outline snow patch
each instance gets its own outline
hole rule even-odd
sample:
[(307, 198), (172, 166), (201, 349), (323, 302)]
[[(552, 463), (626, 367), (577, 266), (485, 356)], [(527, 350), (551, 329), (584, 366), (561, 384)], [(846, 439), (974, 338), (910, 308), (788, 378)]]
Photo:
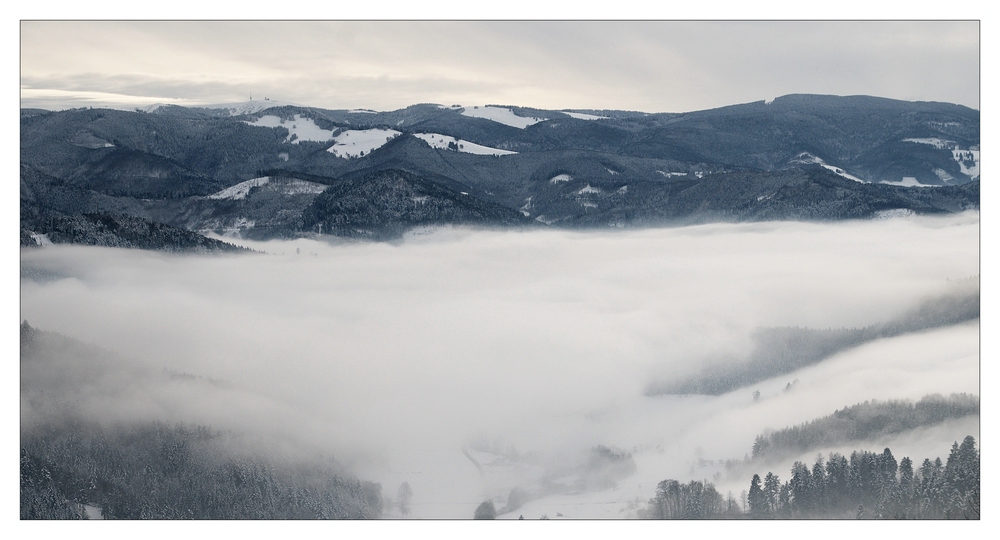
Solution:
[(252, 188), (265, 185), (271, 181), (270, 177), (259, 177), (236, 184), (208, 196), (209, 199), (214, 199), (218, 200), (223, 199), (240, 200), (245, 199), (249, 192)]
[(628, 186), (626, 185), (624, 186), (623, 186), (616, 191), (616, 193), (621, 194), (626, 194), (628, 191)]
[(944, 170), (939, 168), (936, 168), (932, 170), (935, 174), (942, 182), (947, 183), (956, 179)]
[(530, 214), (530, 209), (532, 208), (531, 201), (532, 197), (529, 196), (526, 200), (525, 204), (521, 207), (520, 207), (519, 211), (527, 218)]
[(685, 176), (689, 173), (685, 172), (667, 172), (660, 170), (658, 170), (654, 171), (668, 178), (670, 178), (676, 176)]
[(35, 241), (39, 246), (46, 246), (54, 244), (47, 236), (46, 234), (30, 233), (30, 235)]
[(609, 168), (605, 167), (609, 174), (614, 175), (616, 175), (620, 173)]
[(422, 133), (413, 135), (424, 141), (433, 148), (442, 149), (449, 149), (449, 145), (454, 144), (458, 151), (468, 153), (479, 155), (491, 155), (498, 156), (516, 154), (517, 152), (498, 149), (476, 144), (460, 139), (445, 135), (433, 133)]
[(587, 184), (584, 188), (580, 189), (577, 193), (578, 195), (593, 194), (601, 193), (601, 190), (599, 188), (595, 188)]
[(353, 109), (348, 111), (348, 113), (353, 114), (377, 114), (377, 111), (366, 109)]
[(934, 185), (924, 184), (920, 183), (915, 177), (903, 177), (901, 181), (886, 181), (880, 182), (885, 184), (906, 187), (940, 187)]
[(279, 127), (283, 127), (287, 129), (289, 134), (285, 141), (294, 144), (304, 140), (307, 141), (324, 142), (333, 138), (333, 130), (324, 130), (315, 124), (312, 119), (299, 115), (295, 115), (293, 120), (285, 120), (279, 117), (271, 115), (266, 115), (253, 122), (246, 121), (246, 123), (253, 126), (274, 128)]
[(908, 138), (903, 140), (903, 142), (911, 142), (921, 144), (931, 145), (938, 149), (950, 148), (955, 144), (950, 141), (948, 141), (938, 138)]
[(847, 179), (861, 183), (870, 183), (848, 173), (842, 169), (828, 164), (822, 159), (807, 152), (802, 152), (788, 162), (794, 164), (817, 164), (828, 170), (838, 175)]
[(594, 120), (607, 119), (608, 117), (604, 116), (600, 116), (582, 113), (579, 113), (567, 111), (561, 111), (565, 114), (573, 118), (581, 120)]
[(381, 147), (395, 137), (402, 133), (396, 130), (375, 128), (364, 130), (348, 130), (341, 133), (335, 138), (335, 144), (326, 150), (338, 157), (347, 159), (359, 157)]
[(92, 505), (84, 504), (83, 507), (84, 512), (88, 520), (104, 520), (102, 510), (100, 507)]
[(485, 106), (481, 107), (464, 108), (460, 114), (471, 117), (488, 119), (502, 124), (521, 129), (525, 129), (527, 127), (546, 120), (545, 118), (523, 117), (515, 115), (511, 109), (491, 106)]
[(598, 205), (594, 203), (588, 202), (581, 202), (581, 205), (586, 208), (598, 208)]
[(567, 174), (561, 174), (551, 177), (549, 181), (554, 184), (561, 182), (568, 182), (572, 180), (571, 176)]

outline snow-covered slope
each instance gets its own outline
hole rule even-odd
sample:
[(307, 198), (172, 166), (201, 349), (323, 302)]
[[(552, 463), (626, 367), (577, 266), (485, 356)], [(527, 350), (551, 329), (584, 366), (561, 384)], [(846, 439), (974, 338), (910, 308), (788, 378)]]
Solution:
[(279, 178), (272, 184), (272, 177), (259, 177), (234, 185), (208, 196), (209, 199), (220, 199), (241, 200), (246, 198), (252, 188), (272, 185), (268, 189), (285, 195), (316, 194), (321, 193), (327, 186), (319, 183), (291, 178)]
[(452, 149), (456, 149), (461, 152), (469, 153), (479, 155), (491, 155), (498, 156), (514, 154), (517, 152), (498, 149), (480, 145), (471, 142), (445, 135), (433, 133), (421, 133), (413, 135), (424, 141), (432, 147), (440, 149), (449, 149), (449, 145), (455, 145)]
[(517, 116), (511, 109), (491, 106), (464, 108), (461, 114), (465, 116), (487, 119), (510, 126), (522, 129), (548, 119), (542, 118), (533, 118)]
[(599, 116), (582, 113), (579, 113), (567, 111), (560, 111), (573, 118), (583, 120), (596, 120), (609, 118), (604, 116)]
[(796, 164), (817, 164), (845, 178), (861, 183), (870, 183), (852, 175), (840, 168), (827, 164), (822, 159), (807, 152), (802, 152), (790, 161), (789, 163)]
[(366, 130), (348, 130), (340, 133), (334, 138), (335, 144), (326, 150), (329, 152), (344, 159), (359, 157), (369, 153), (385, 144), (393, 138), (402, 133), (398, 131), (389, 129), (368, 129)]
[(260, 177), (245, 181), (230, 187), (226, 188), (208, 196), (209, 199), (225, 199), (240, 200), (244, 199), (252, 188), (265, 185), (270, 181), (270, 177)]
[(289, 142), (296, 144), (301, 141), (311, 141), (324, 142), (333, 139), (333, 130), (325, 130), (316, 125), (312, 119), (304, 117), (300, 115), (295, 115), (293, 120), (285, 120), (273, 115), (266, 115), (253, 122), (245, 122), (250, 125), (262, 127), (284, 127), (290, 132), (285, 142)]

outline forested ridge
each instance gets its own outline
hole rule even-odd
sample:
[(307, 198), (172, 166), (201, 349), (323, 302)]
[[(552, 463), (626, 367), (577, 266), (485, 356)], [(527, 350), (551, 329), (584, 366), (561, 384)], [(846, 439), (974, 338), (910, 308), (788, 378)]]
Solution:
[(751, 458), (755, 461), (767, 461), (801, 453), (814, 449), (849, 442), (881, 438), (919, 427), (932, 425), (951, 419), (980, 414), (980, 402), (979, 397), (962, 393), (944, 397), (938, 394), (929, 395), (914, 403), (906, 400), (868, 401), (838, 410), (832, 414), (806, 423), (757, 436), (753, 446)]

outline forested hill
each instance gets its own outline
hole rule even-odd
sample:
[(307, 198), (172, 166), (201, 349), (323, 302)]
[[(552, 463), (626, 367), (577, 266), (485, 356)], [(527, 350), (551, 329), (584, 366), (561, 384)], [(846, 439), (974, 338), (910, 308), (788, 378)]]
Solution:
[[(139, 111), (80, 109), (55, 112), (24, 110), (21, 115), (21, 179), (39, 174), (56, 179), (62, 194), (72, 192), (92, 213), (123, 214), (190, 230), (265, 239), (321, 234), (384, 239), (428, 220), (496, 227), (522, 226), (517, 214), (538, 226), (613, 228), (720, 221), (863, 219), (903, 213), (936, 214), (979, 208), (979, 111), (956, 105), (852, 96), (790, 95), (773, 100), (681, 114), (620, 111), (557, 111), (508, 106), (452, 107), (424, 104), (387, 112), (358, 112), (283, 105), (209, 109), (168, 106)], [(409, 174), (407, 183), (434, 196), (395, 190), (383, 199), (357, 185), (363, 177), (382, 174)], [(84, 211), (66, 206), (59, 193), (36, 203), (72, 216)], [(27, 233), (42, 233), (39, 222), (21, 222)], [(317, 195), (329, 187), (333, 192), (312, 206)], [(329, 200), (335, 196), (347, 197), (342, 205)]]
[(763, 478), (758, 474), (753, 475), (744, 501), (738, 502), (731, 492), (724, 499), (711, 482), (692, 481), (686, 484), (671, 479), (660, 481), (642, 516), (653, 519), (974, 519), (980, 519), (980, 454), (973, 436), (966, 436), (961, 443), (954, 442), (945, 464), (940, 458), (925, 458), (918, 467), (912, 459), (904, 456), (898, 463), (889, 447), (880, 452), (861, 450), (852, 452), (850, 457), (832, 452), (825, 460), (821, 454), (811, 468), (802, 462), (795, 462), (785, 482), (770, 471)]
[(793, 426), (757, 436), (752, 449), (752, 460), (756, 462), (768, 462), (795, 455), (801, 455), (812, 450), (865, 440), (883, 440), (887, 437), (920, 427), (931, 426), (948, 420), (980, 415), (980, 401), (978, 397), (966, 394), (953, 394), (948, 397), (929, 395), (916, 402), (893, 400), (881, 402), (877, 401), (868, 401), (836, 411), (832, 414), (798, 426)]
[(980, 276), (972, 277), (952, 282), (945, 294), (935, 298), (927, 298), (913, 308), (886, 322), (859, 328), (821, 329), (790, 327), (760, 328), (752, 336), (755, 345), (747, 360), (728, 359), (707, 365), (696, 375), (679, 379), (656, 381), (650, 384), (647, 390), (647, 395), (680, 394), (699, 394), (718, 395), (744, 387), (818, 363), (836, 354), (872, 341), (974, 320), (980, 317)]
[(224, 383), (194, 375), (157, 370), (65, 336), (36, 329), (25, 322), (20, 325), (20, 519), (349, 519), (378, 518), (382, 511), (381, 485), (353, 478), (328, 455), (276, 452), (262, 434), (234, 432), (196, 423), (186, 423), (165, 415), (183, 409), (182, 402), (197, 394), (199, 405), (217, 411), (247, 396)]

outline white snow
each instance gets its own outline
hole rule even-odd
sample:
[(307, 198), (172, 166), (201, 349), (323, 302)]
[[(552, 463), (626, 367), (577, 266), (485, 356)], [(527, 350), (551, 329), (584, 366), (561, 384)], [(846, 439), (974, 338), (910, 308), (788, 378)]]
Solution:
[(906, 187), (941, 187), (939, 186), (924, 184), (920, 183), (915, 177), (903, 177), (901, 181), (883, 181), (882, 183), (886, 184), (899, 186)]
[(279, 117), (271, 115), (266, 115), (253, 122), (245, 122), (251, 125), (261, 127), (283, 127), (287, 129), (289, 134), (285, 142), (290, 142), (296, 144), (301, 141), (309, 141), (324, 142), (333, 138), (333, 130), (324, 130), (315, 124), (312, 119), (299, 115), (295, 115), (292, 120), (285, 120)]
[(689, 173), (685, 172), (667, 172), (660, 170), (656, 170), (656, 172), (668, 178), (676, 176), (685, 176)]
[(616, 193), (621, 194), (626, 194), (628, 190), (628, 186), (626, 185), (624, 186), (623, 186), (616, 191)]
[(566, 111), (560, 111), (573, 118), (583, 120), (593, 120), (606, 119), (609, 117), (593, 115), (589, 114)]
[(915, 143), (931, 145), (939, 149), (951, 148), (955, 144), (950, 141), (946, 141), (942, 139), (938, 138), (908, 138), (902, 140), (905, 142), (913, 142)]
[(52, 245), (51, 241), (46, 234), (30, 233), (30, 236), (40, 245), (38, 246), (43, 246)]
[(327, 186), (319, 183), (290, 178), (259, 177), (234, 185), (208, 196), (207, 198), (218, 200), (222, 199), (239, 200), (245, 199), (252, 188), (268, 185), (268, 190), (287, 195), (310, 194), (317, 194), (323, 191)]
[(531, 202), (532, 197), (529, 196), (526, 200), (525, 204), (519, 209), (522, 214), (526, 217), (530, 216)]
[(348, 113), (355, 114), (377, 114), (378, 111), (376, 111), (368, 109), (353, 109), (348, 111)]
[(461, 114), (465, 116), (488, 119), (503, 124), (521, 129), (546, 120), (545, 118), (523, 117), (515, 115), (511, 109), (491, 106), (481, 106), (483, 107), (464, 108)]
[(391, 139), (402, 133), (398, 131), (389, 129), (374, 129), (362, 130), (346, 130), (335, 137), (335, 144), (326, 150), (338, 157), (346, 159), (360, 157), (371, 152), (387, 143)]
[(554, 184), (561, 182), (567, 182), (572, 180), (571, 176), (567, 174), (560, 174), (551, 178), (549, 181)]
[(577, 194), (581, 195), (590, 194), (594, 194), (601, 193), (601, 190), (593, 187), (588, 184), (586, 186), (578, 191)]
[(253, 187), (263, 186), (270, 182), (270, 177), (259, 177), (239, 183), (208, 196), (209, 199), (224, 199), (241, 200), (245, 198)]
[(789, 162), (795, 164), (817, 164), (833, 172), (838, 175), (853, 181), (861, 183), (870, 183), (852, 175), (842, 169), (828, 164), (822, 159), (807, 152), (802, 152)]
[(943, 182), (947, 183), (955, 179), (954, 177), (942, 169), (936, 168), (932, 170), (938, 178)]
[[(977, 145), (968, 150), (962, 150), (958, 148), (952, 149), (953, 157), (959, 164), (961, 172), (973, 178), (980, 177), (980, 151)], [(970, 157), (973, 164), (970, 166), (966, 165), (965, 157)]]
[(104, 520), (101, 508), (96, 506), (84, 504), (83, 509), (86, 515), (88, 520)]
[(609, 168), (605, 167), (609, 174), (614, 175), (616, 175), (620, 173)]
[(435, 133), (421, 133), (413, 135), (424, 141), (433, 148), (442, 149), (448, 149), (449, 143), (455, 143), (458, 147), (458, 151), (468, 153), (479, 155), (489, 155), (498, 156), (516, 154), (517, 152), (498, 149), (485, 146), (449, 136)]

